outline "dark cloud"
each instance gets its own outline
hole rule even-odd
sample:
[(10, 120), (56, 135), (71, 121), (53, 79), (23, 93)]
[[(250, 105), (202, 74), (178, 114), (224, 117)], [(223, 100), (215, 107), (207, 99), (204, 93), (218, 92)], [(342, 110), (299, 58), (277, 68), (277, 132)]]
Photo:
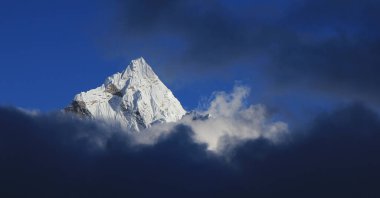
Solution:
[[(361, 1), (357, 0), (342, 1), (338, 0), (324, 0), (320, 1), (294, 0), (285, 1), (277, 0), (248, 2), (244, 1), (231, 2), (225, 1), (205, 1), (167, 0), (158, 2), (153, 0), (119, 0), (123, 21), (120, 26), (124, 35), (123, 40), (127, 41), (126, 47), (131, 51), (138, 51), (142, 54), (153, 57), (158, 56), (168, 58), (166, 65), (174, 65), (179, 68), (175, 72), (186, 71), (183, 75), (188, 75), (189, 70), (213, 73), (217, 73), (230, 66), (238, 64), (245, 65), (245, 71), (254, 70), (265, 71), (268, 78), (276, 81), (278, 86), (301, 86), (310, 90), (316, 90), (334, 95), (369, 101), (377, 103), (380, 98), (376, 85), (380, 83), (376, 75), (379, 71), (380, 57), (380, 29), (376, 22), (380, 19), (380, 2), (368, 0)], [(163, 35), (175, 39), (159, 45), (148, 38), (158, 39)], [(132, 42), (141, 37), (139, 48)], [(170, 48), (164, 47), (176, 43)]]
[(380, 140), (380, 124), (378, 116), (361, 105), (354, 105), (329, 114), (320, 115), (306, 132), (303, 137), (298, 137), (289, 145), (276, 146), (270, 145), (264, 142), (250, 142), (238, 148), (234, 159), (244, 170), (246, 175), (244, 183), (256, 182), (261, 186), (257, 189), (260, 193), (265, 194), (269, 197), (280, 197), (286, 195), (285, 197), (374, 197), (378, 196), (380, 192), (376, 187), (376, 180), (380, 173), (376, 168), (379, 164), (380, 160), (376, 159), (375, 153), (379, 152), (380, 148), (378, 144)]
[[(220, 57), (222, 55), (236, 58), (250, 49), (252, 42), (248, 41), (250, 36), (247, 32), (249, 27), (236, 23), (238, 19), (230, 13), (220, 2), (215, 0), (207, 1), (202, 1), (198, 0), (192, 1), (183, 1), (167, 0), (158, 2), (150, 0), (136, 1), (119, 1), (121, 4), (122, 16), (124, 20), (121, 27), (124, 31), (127, 41), (129, 37), (146, 37), (162, 33), (178, 37), (182, 40), (185, 47), (180, 57), (171, 57), (180, 61), (185, 61), (194, 63), (201, 63), (200, 68), (207, 65), (214, 66), (216, 65), (225, 66), (224, 64), (219, 64), (226, 61), (231, 62), (230, 58)], [(153, 47), (148, 45), (147, 47)]]
[(279, 45), (277, 49), (273, 50), (273, 64), (269, 68), (271, 73), (276, 74), (281, 83), (293, 83), (305, 82), (306, 86), (323, 91), (328, 91), (336, 95), (350, 96), (355, 99), (368, 100), (375, 103), (379, 98), (379, 96), (376, 86), (379, 82), (375, 74), (379, 72), (380, 59), (377, 55), (380, 51), (380, 29), (375, 25), (380, 16), (377, 11), (380, 7), (380, 3), (375, 1), (355, 1), (357, 0), (343, 1), (336, 0), (334, 1), (307, 1), (288, 15), (289, 24), (294, 38), (287, 44)]
[[(218, 158), (206, 152), (205, 146), (193, 142), (191, 138), (192, 132), (187, 126), (180, 126), (176, 127), (177, 132), (153, 146), (139, 147), (131, 147), (129, 138), (120, 131), (114, 130), (104, 131), (96, 124), (61, 115), (37, 116), (31, 116), (14, 109), (2, 109), (0, 111), (0, 124), (1, 128), (0, 139), (0, 171), (1, 175), (0, 182), (1, 186), (0, 193), (2, 197), (120, 197), (130, 196), (134, 197), (169, 196), (181, 195), (181, 197), (188, 197), (192, 195), (206, 193), (210, 190), (216, 192), (217, 188), (223, 185), (222, 181), (228, 181), (227, 174), (220, 174), (225, 167)], [(104, 141), (104, 147), (97, 148), (99, 141)]]
[[(274, 144), (262, 139), (247, 142), (232, 150), (227, 150), (223, 157), (206, 151), (206, 146), (192, 141), (193, 133), (189, 127), (182, 125), (178, 126), (172, 134), (161, 139), (157, 144), (149, 146), (131, 146), (129, 138), (121, 132), (116, 130), (105, 131), (95, 124), (60, 115), (29, 115), (14, 109), (0, 108), (0, 187), (0, 197), (150, 197), (154, 196), (179, 197), (341, 197), (376, 197), (380, 195), (377, 182), (380, 175), (378, 154), (380, 150), (380, 119), (375, 113), (360, 105), (353, 105), (337, 111), (321, 115), (314, 121), (312, 126), (301, 133), (293, 133), (289, 141), (281, 144)], [(100, 149), (97, 145), (103, 145)]]

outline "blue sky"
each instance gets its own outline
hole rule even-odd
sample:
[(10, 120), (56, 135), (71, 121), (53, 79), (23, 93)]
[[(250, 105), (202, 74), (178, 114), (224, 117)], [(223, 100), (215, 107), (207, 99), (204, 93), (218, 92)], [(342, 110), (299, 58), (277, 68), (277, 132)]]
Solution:
[[(96, 44), (96, 33), (92, 32), (95, 19), (99, 19), (98, 10), (100, 5), (95, 3), (69, 1), (65, 3), (60, 3), (48, 1), (38, 1), (34, 2), (24, 1), (23, 3), (7, 1), (2, 3), (1, 10), (1, 45), (0, 49), (1, 53), (0, 85), (4, 93), (1, 97), (1, 104), (17, 106), (34, 109), (51, 110), (59, 108), (65, 105), (65, 101), (70, 101), (74, 93), (82, 89), (89, 88), (91, 84), (97, 85), (102, 77), (117, 67), (115, 63), (102, 57)], [(109, 65), (115, 65), (111, 69)]]
[(369, 1), (364, 2), (352, 1), (342, 4), (338, 0), (317, 2), (288, 0), (254, 1), (210, 1), (206, 3), (199, 1), (175, 1), (167, 0), (159, 3), (152, 1), (75, 1), (55, 2), (54, 1), (3, 1), (0, 10), (0, 73), (1, 105), (12, 106), (49, 111), (60, 109), (69, 104), (75, 94), (100, 85), (107, 76), (124, 69), (132, 59), (142, 56), (147, 60), (159, 76), (188, 110), (195, 108), (215, 91), (230, 91), (235, 84), (245, 85), (251, 88), (252, 93), (248, 103), (265, 103), (273, 112), (289, 119), (302, 119), (311, 112), (323, 111), (351, 102), (359, 101), (377, 107), (379, 96), (374, 85), (378, 81), (375, 72), (379, 61), (377, 57), (378, 29), (375, 25), (378, 15), (372, 7), (376, 7), (378, 3)]
[(218, 90), (232, 89), (235, 80), (244, 79), (239, 77), (231, 78), (226, 83), (224, 77), (209, 79), (201, 77), (198, 83), (189, 83), (195, 88), (189, 87), (188, 81), (181, 84), (175, 83), (160, 69), (160, 62), (141, 53), (135, 52), (115, 56), (109, 55), (104, 48), (107, 44), (107, 29), (111, 28), (110, 21), (115, 15), (114, 5), (99, 1), (76, 1), (54, 2), (50, 1), (20, 2), (7, 1), (2, 3), (0, 15), (0, 25), (2, 30), (0, 34), (0, 76), (0, 89), (4, 91), (0, 98), (0, 104), (47, 111), (56, 110), (69, 104), (75, 94), (100, 85), (107, 76), (124, 69), (129, 63), (131, 59), (144, 56), (161, 78), (173, 91), (186, 107), (193, 108), (197, 106), (200, 98), (209, 97), (213, 91)]

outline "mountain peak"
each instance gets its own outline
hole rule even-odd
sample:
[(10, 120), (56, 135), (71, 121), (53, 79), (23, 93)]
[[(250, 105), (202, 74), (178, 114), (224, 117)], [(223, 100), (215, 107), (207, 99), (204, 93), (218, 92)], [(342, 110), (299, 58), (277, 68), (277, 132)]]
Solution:
[(132, 71), (139, 70), (143, 70), (147, 68), (150, 68), (151, 69), (149, 65), (148, 65), (143, 57), (142, 57), (132, 60), (128, 67), (130, 67)]
[(64, 110), (97, 119), (100, 119), (112, 122), (112, 123), (119, 124), (125, 128), (134, 131), (139, 131), (150, 126), (155, 123), (164, 122), (173, 122), (181, 119), (186, 112), (172, 93), (160, 80), (145, 60), (142, 57), (131, 61), (126, 70), (121, 73), (117, 73), (107, 78), (105, 82), (99, 87), (76, 95), (71, 105)]
[(138, 65), (142, 65), (146, 64), (146, 62), (144, 58), (142, 57), (138, 57), (140, 58), (137, 58), (131, 61), (131, 64), (138, 66)]
[(132, 77), (140, 78), (145, 77), (152, 78), (157, 77), (153, 70), (147, 63), (143, 57), (141, 57), (131, 61), (127, 68), (124, 71), (122, 75), (123, 78), (134, 78)]

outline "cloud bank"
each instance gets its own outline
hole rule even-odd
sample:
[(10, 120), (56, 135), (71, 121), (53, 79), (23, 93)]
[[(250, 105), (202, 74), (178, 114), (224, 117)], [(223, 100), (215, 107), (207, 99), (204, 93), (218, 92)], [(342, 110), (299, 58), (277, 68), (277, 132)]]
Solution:
[(30, 115), (13, 108), (0, 108), (0, 186), (0, 197), (124, 197), (128, 196), (139, 197), (165, 196), (172, 197), (285, 197), (379, 197), (378, 181), (380, 175), (378, 154), (380, 150), (380, 120), (377, 114), (358, 103), (317, 117), (309, 127), (297, 132), (290, 133), (288, 140), (275, 144), (266, 138), (250, 139), (229, 150), (227, 158), (208, 151), (207, 145), (194, 140), (195, 133), (189, 126), (179, 125), (173, 128), (171, 132), (152, 145), (136, 146), (127, 134), (120, 131), (105, 128), (94, 123), (60, 115)]

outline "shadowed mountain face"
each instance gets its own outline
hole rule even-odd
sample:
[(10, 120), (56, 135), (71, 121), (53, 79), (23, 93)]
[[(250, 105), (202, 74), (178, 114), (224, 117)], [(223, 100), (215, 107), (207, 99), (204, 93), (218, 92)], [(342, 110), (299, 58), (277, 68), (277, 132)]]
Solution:
[(73, 101), (69, 107), (65, 108), (66, 111), (73, 112), (82, 116), (104, 120), (119, 125), (129, 130), (135, 131), (139, 131), (150, 126), (154, 123), (161, 122), (174, 122), (180, 119), (186, 112), (172, 93), (160, 80), (143, 58), (139, 58), (135, 60), (132, 60), (130, 64), (123, 72), (119, 72), (107, 78), (102, 85), (94, 89), (76, 95)]

